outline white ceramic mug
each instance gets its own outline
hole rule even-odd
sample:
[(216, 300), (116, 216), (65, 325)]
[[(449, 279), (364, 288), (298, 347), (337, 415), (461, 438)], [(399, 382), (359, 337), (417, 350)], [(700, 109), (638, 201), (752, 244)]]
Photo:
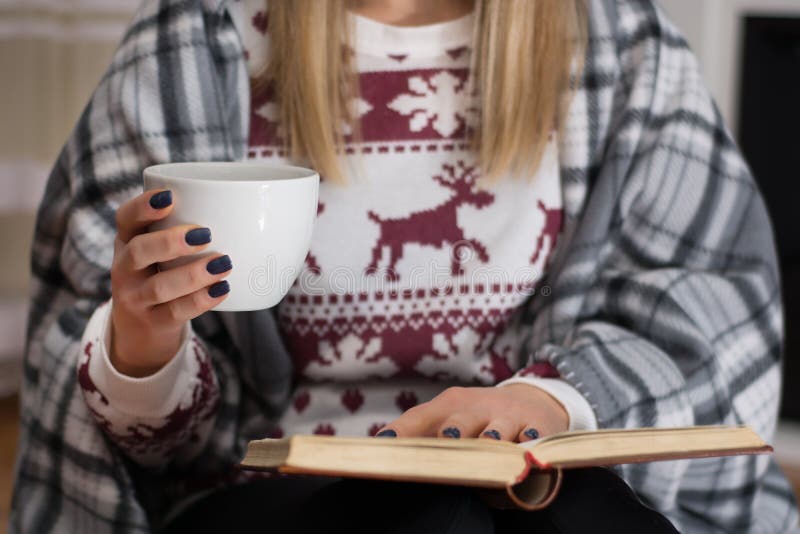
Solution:
[(286, 294), (301, 270), (309, 248), (317, 207), (319, 176), (315, 171), (305, 168), (248, 162), (191, 162), (154, 165), (143, 170), (145, 190), (165, 188), (173, 192), (174, 207), (169, 216), (151, 226), (152, 231), (180, 224), (195, 224), (210, 228), (212, 241), (204, 252), (158, 265), (162, 270), (185, 264), (196, 258), (217, 253), (229, 255), (234, 266), (229, 276), (230, 292), (227, 298), (214, 308), (218, 311), (244, 311), (268, 308), (276, 305)]

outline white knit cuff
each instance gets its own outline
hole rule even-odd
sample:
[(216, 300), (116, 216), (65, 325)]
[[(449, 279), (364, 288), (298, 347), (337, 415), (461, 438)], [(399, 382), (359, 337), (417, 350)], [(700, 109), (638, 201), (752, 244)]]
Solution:
[(498, 384), (500, 386), (522, 383), (536, 387), (544, 391), (553, 397), (563, 406), (569, 417), (568, 431), (597, 429), (597, 421), (596, 416), (588, 401), (584, 398), (580, 392), (567, 382), (559, 378), (545, 378), (529, 376), (515, 376)]
[(83, 336), (83, 345), (91, 341), (98, 342), (97, 357), (91, 358), (88, 368), (89, 376), (99, 391), (109, 402), (110, 406), (119, 411), (135, 417), (152, 418), (163, 417), (173, 412), (178, 406), (191, 384), (197, 368), (188, 356), (188, 345), (194, 334), (189, 321), (183, 329), (181, 345), (176, 355), (167, 364), (154, 374), (143, 378), (135, 378), (122, 374), (112, 365), (109, 356), (111, 300), (98, 308), (91, 317)]

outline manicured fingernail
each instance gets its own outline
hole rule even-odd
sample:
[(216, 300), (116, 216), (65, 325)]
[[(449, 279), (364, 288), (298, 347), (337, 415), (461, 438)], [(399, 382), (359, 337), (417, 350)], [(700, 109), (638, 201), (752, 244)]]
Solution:
[(157, 209), (162, 209), (167, 207), (172, 204), (172, 193), (170, 190), (166, 190), (157, 193), (151, 196), (149, 202), (152, 208)]
[(539, 437), (539, 432), (534, 428), (529, 428), (524, 431), (524, 435), (532, 439), (538, 439)]
[(223, 280), (214, 284), (209, 287), (208, 292), (209, 296), (213, 298), (217, 298), (228, 293), (230, 290), (230, 286), (228, 282)]
[(230, 258), (228, 255), (224, 255), (208, 262), (207, 266), (207, 270), (210, 274), (215, 275), (228, 271), (232, 268), (232, 263)]
[(196, 228), (186, 232), (185, 239), (188, 245), (195, 246), (202, 245), (210, 243), (211, 239), (211, 234), (210, 229), (206, 228)]
[(376, 434), (376, 437), (385, 437), (392, 438), (397, 437), (397, 433), (394, 430), (390, 429), (386, 429)]
[(501, 440), (501, 436), (500, 433), (496, 430), (488, 430), (483, 433), (484, 436), (497, 440)]
[(458, 428), (452, 427), (448, 427), (442, 431), (442, 435), (445, 437), (449, 438), (458, 439), (462, 436)]

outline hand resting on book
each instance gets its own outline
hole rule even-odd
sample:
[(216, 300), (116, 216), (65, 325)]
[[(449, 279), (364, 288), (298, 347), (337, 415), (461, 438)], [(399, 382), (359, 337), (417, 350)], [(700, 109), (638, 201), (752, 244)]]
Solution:
[(502, 387), (455, 387), (449, 388), (430, 401), (409, 409), (400, 417), (380, 430), (377, 436), (386, 437), (434, 437), (457, 438), (478, 437), (521, 442), (565, 431), (569, 428), (569, 415), (557, 400), (543, 390), (529, 384), (510, 384)]

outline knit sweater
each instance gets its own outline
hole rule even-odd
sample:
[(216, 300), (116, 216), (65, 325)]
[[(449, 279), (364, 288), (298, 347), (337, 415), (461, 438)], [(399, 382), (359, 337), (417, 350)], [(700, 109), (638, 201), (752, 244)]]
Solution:
[[(549, 364), (590, 403), (600, 428), (660, 427), (699, 424), (747, 424), (769, 441), (774, 433), (780, 384), (782, 326), (779, 277), (769, 221), (758, 189), (702, 82), (695, 59), (680, 34), (654, 3), (647, 0), (592, 0), (587, 3), (589, 44), (570, 108), (557, 137), (564, 223), (540, 289), (505, 328), (518, 330), (529, 364)], [(157, 532), (179, 499), (230, 480), (249, 440), (263, 437), (286, 411), (293, 394), (293, 355), (286, 349), (274, 310), (204, 314), (191, 322), (204, 351), (190, 352), (209, 369), (192, 387), (198, 397), (209, 394), (209, 378), (218, 395), (213, 411), (181, 411), (170, 420), (183, 431), (157, 466), (145, 468), (131, 461), (103, 431), (84, 397), (101, 394), (79, 387), (84, 375), (75, 372), (88, 347), (80, 340), (94, 311), (110, 297), (109, 271), (113, 257), (116, 207), (142, 191), (141, 169), (156, 162), (244, 159), (247, 155), (251, 97), (241, 35), (229, 15), (234, 0), (164, 0), (144, 2), (52, 171), (38, 215), (32, 258), (32, 296), (21, 400), (21, 424), (9, 532)], [(685, 532), (797, 532), (797, 513), (790, 486), (771, 456), (709, 458), (622, 466), (617, 469), (639, 496)], [(130, 429), (147, 435), (153, 430), (144, 426)]]
[[(562, 208), (556, 139), (552, 135), (538, 175), (502, 179), (496, 187), (479, 187), (480, 172), (467, 145), (466, 128), (475, 103), (465, 94), (474, 17), (470, 15), (450, 22), (414, 28), (388, 26), (360, 16), (352, 16), (354, 59), (360, 78), (360, 96), (350, 103), (362, 131), (358, 143), (348, 138), (344, 163), (352, 173), (345, 187), (322, 180), (318, 218), (306, 270), (279, 307), (280, 327), (294, 360), (299, 383), (290, 409), (283, 415), (278, 431), (369, 435), (413, 405), (429, 400), (449, 385), (491, 385), (500, 382), (526, 382), (546, 390), (567, 408), (573, 430), (596, 427), (589, 403), (550, 366), (528, 366), (519, 358), (521, 337), (506, 328), (511, 317), (536, 289), (561, 231)], [(275, 122), (268, 88), (252, 96), (248, 158), (285, 163), (279, 127)], [(263, 1), (247, 0), (238, 4), (234, 18), (243, 36), (250, 74), (255, 76), (264, 68), (269, 48)]]

